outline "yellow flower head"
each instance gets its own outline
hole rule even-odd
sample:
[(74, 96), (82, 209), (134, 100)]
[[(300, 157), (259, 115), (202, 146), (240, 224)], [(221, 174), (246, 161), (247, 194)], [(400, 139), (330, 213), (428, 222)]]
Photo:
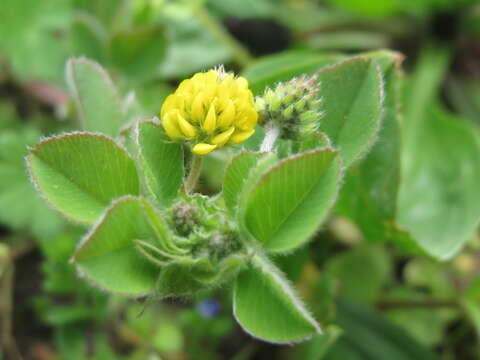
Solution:
[(243, 142), (253, 135), (258, 118), (254, 105), (253, 95), (249, 89), (247, 80), (242, 77), (236, 77), (232, 74), (226, 73), (222, 67), (210, 71), (196, 74), (191, 78), (183, 81), (176, 90), (174, 94), (169, 95), (162, 106), (160, 115), (162, 124), (168, 136), (175, 141), (187, 140), (193, 143), (193, 152), (199, 155), (204, 155), (227, 144), (237, 144)]

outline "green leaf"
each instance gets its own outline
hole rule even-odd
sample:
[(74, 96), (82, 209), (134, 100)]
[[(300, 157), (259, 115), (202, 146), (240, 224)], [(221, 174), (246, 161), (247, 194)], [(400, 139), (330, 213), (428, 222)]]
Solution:
[[(159, 268), (146, 259), (135, 247), (134, 240), (152, 241), (155, 237), (155, 231), (152, 227), (150, 219), (151, 214), (154, 209), (148, 201), (130, 196), (126, 196), (115, 201), (105, 212), (100, 220), (84, 238), (74, 255), (73, 260), (81, 274), (85, 276), (96, 286), (107, 291), (124, 295), (137, 296), (148, 294), (153, 290), (159, 274)], [(156, 227), (161, 219), (156, 219)]]
[(24, 158), (27, 154), (26, 145), (32, 145), (36, 143), (40, 137), (39, 132), (32, 128), (26, 127), (13, 130), (2, 130), (0, 134), (0, 210), (0, 222), (16, 230), (25, 230), (29, 231), (34, 235), (41, 238), (54, 236), (59, 232), (63, 230), (64, 225), (64, 221), (57, 213), (50, 209), (40, 197), (30, 182), (26, 171)]
[(333, 32), (320, 32), (314, 35), (310, 36), (305, 40), (311, 50), (334, 52), (347, 51), (351, 52), (372, 49), (376, 49), (388, 47), (390, 39), (387, 34), (376, 31), (360, 30), (361, 29), (349, 30), (340, 30)]
[(93, 15), (104, 27), (109, 29), (118, 27), (122, 22), (126, 21), (125, 16), (130, 18), (129, 11), (125, 11), (125, 7), (126, 5), (125, 1), (111, 0), (99, 0), (94, 2), (87, 0), (80, 0), (75, 2), (75, 7)]
[(77, 324), (69, 324), (71, 325), (62, 326), (57, 328), (54, 334), (55, 345), (58, 350), (59, 354), (66, 354), (70, 359), (75, 360), (83, 360), (86, 349), (85, 339), (84, 332), (85, 334), (85, 329)]
[(262, 175), (249, 194), (247, 209), (245, 215), (246, 226), (253, 236), (269, 251), (277, 252), (290, 250), (299, 246), (311, 237), (326, 217), (337, 196), (341, 174), (341, 164), (336, 151), (329, 148), (321, 148), (290, 157), (283, 160)]
[(112, 200), (127, 194), (137, 195), (139, 191), (138, 180), (134, 162), (129, 156), (125, 150), (120, 147), (111, 139), (105, 136), (87, 133), (71, 133), (45, 139), (31, 149), (27, 161), (32, 179), (37, 188), (51, 205), (70, 219), (85, 223), (92, 223), (100, 216), (104, 209)]
[(183, 152), (180, 144), (171, 142), (164, 132), (161, 126), (157, 122), (151, 121), (146, 121), (137, 123), (135, 133), (136, 139), (135, 139), (138, 149), (138, 155), (141, 166), (146, 188), (154, 200), (163, 207), (168, 207), (176, 198), (184, 177)]
[(320, 331), (319, 326), (306, 309), (280, 271), (265, 258), (261, 257), (257, 254), (252, 260), (252, 267), (240, 273), (235, 282), (233, 307), (234, 315), (244, 330), (253, 336), (262, 340), (275, 343), (290, 343), (302, 341), (307, 339)]
[(88, 359), (95, 360), (114, 360), (119, 359), (118, 355), (114, 353), (111, 346), (108, 341), (107, 334), (96, 332), (91, 341), (85, 335), (89, 328), (88, 323), (84, 324), (80, 323), (76, 323), (55, 327), (54, 332), (54, 341), (56, 352), (60, 358), (67, 358), (70, 360), (85, 360), (88, 352)]
[(414, 73), (409, 84), (405, 85), (404, 98), (404, 111), (405, 115), (402, 127), (403, 132), (402, 147), (402, 162), (413, 159), (413, 155), (416, 151), (416, 144), (420, 135), (419, 131), (424, 125), (424, 119), (427, 111), (435, 101), (440, 89), (442, 81), (448, 69), (450, 54), (447, 48), (428, 47), (421, 53)]
[(246, 77), (249, 82), (250, 89), (256, 94), (260, 94), (268, 86), (272, 87), (278, 82), (290, 80), (293, 77), (304, 74), (312, 74), (319, 70), (324, 66), (331, 65), (343, 59), (345, 56), (319, 54), (308, 52), (286, 52), (279, 54), (267, 56), (257, 60), (250, 65), (243, 71), (242, 76)]
[(421, 247), (430, 254), (440, 259), (448, 259), (456, 254), (477, 228), (480, 220), (480, 193), (478, 189), (478, 180), (480, 176), (480, 143), (476, 128), (435, 106), (428, 110), (417, 133), (407, 135), (416, 136), (415, 149), (406, 149), (404, 167), (403, 181), (400, 187), (398, 223), (407, 228)]
[(391, 261), (384, 247), (368, 245), (370, 246), (359, 246), (350, 251), (340, 253), (330, 258), (325, 267), (328, 274), (334, 276), (339, 282), (339, 290), (341, 296), (355, 302), (370, 303), (376, 300), (381, 293), (382, 289), (391, 279)]
[(5, 130), (18, 128), (21, 123), (19, 119), (17, 119), (17, 114), (14, 103), (1, 100), (0, 103), (0, 132)]
[(327, 0), (328, 3), (334, 6), (345, 10), (349, 12), (367, 17), (386, 17), (390, 16), (400, 9), (402, 2), (398, 2), (394, 0), (380, 0), (373, 2), (369, 2), (354, 0)]
[(219, 13), (221, 18), (231, 17), (248, 18), (263, 18), (272, 16), (276, 9), (276, 5), (274, 1), (268, 0), (245, 0), (240, 2), (235, 0), (214, 0), (210, 2), (215, 11)]
[(320, 132), (316, 132), (309, 135), (302, 139), (302, 142), (299, 144), (300, 146), (299, 152), (303, 152), (317, 148), (326, 147), (331, 147), (331, 143), (329, 138), (324, 133)]
[(449, 48), (427, 48), (422, 53), (412, 80), (405, 92), (405, 104), (404, 139), (402, 149), (402, 181), (399, 192), (399, 224), (408, 228), (419, 245), (430, 254), (441, 259), (448, 259), (458, 252), (477, 227), (479, 222), (480, 205), (478, 187), (478, 179), (480, 175), (480, 148), (477, 128), (446, 112), (437, 105), (435, 100), (449, 63)]
[(183, 342), (183, 334), (179, 324), (177, 324), (173, 322), (162, 322), (152, 341), (156, 349), (161, 350), (159, 351), (169, 353), (182, 351)]
[(318, 73), (321, 86), (320, 93), (323, 99), (322, 109), (325, 114), (320, 123), (320, 130), (328, 136), (335, 147), (339, 148), (346, 167), (350, 166), (353, 161), (367, 152), (374, 142), (379, 131), (382, 112), (383, 88), (382, 74), (377, 63), (369, 59), (363, 58), (352, 58), (327, 68), (325, 68)]
[[(56, 306), (45, 314), (44, 315), (42, 320), (49, 325), (57, 327), (71, 323), (76, 323), (89, 320), (94, 319), (97, 314), (89, 307), (85, 306), (85, 304), (71, 304), (67, 305), (58, 305)], [(75, 277), (73, 281), (76, 281)]]
[(105, 51), (107, 34), (101, 23), (94, 17), (88, 13), (84, 12), (78, 12), (73, 18), (70, 28), (70, 42), (72, 56), (85, 56), (95, 60), (101, 62), (105, 59)]
[(229, 211), (233, 214), (235, 214), (238, 204), (240, 195), (246, 180), (247, 179), (251, 169), (256, 165), (258, 161), (264, 154), (256, 152), (252, 152), (244, 151), (246, 152), (241, 152), (232, 158), (225, 172), (223, 187), (223, 195), (225, 203)]
[(110, 44), (110, 53), (113, 64), (119, 68), (129, 76), (140, 78), (152, 77), (159, 74), (159, 66), (163, 59), (165, 51), (165, 32), (163, 28), (157, 25), (147, 27), (137, 28), (122, 31), (113, 35)]
[(244, 238), (256, 241), (252, 236), (249, 230), (247, 229), (245, 221), (246, 216), (245, 216), (249, 199), (250, 194), (252, 190), (261, 176), (265, 172), (270, 168), (278, 161), (278, 157), (276, 153), (271, 152), (269, 153), (265, 153), (264, 157), (259, 158), (255, 166), (251, 168), (246, 179), (243, 184), (238, 201), (238, 208), (235, 215), (237, 220), (239, 224), (239, 230)]
[[(163, 103), (167, 96), (174, 92), (175, 89), (167, 83), (154, 81), (156, 82), (142, 83), (134, 87), (134, 91), (135, 97), (138, 102), (144, 110), (145, 113), (152, 117), (159, 113), (160, 105)], [(139, 114), (134, 114), (137, 116)]]
[(62, 68), (67, 56), (67, 39), (63, 34), (67, 32), (71, 14), (71, 5), (70, 1), (56, 0), (34, 2), (27, 0), (2, 0), (0, 11), (0, 48), (3, 54), (9, 58), (9, 64), (15, 77), (22, 81), (33, 78), (49, 82), (61, 83), (62, 75)]
[(126, 119), (121, 109), (121, 102), (117, 90), (108, 74), (100, 65), (93, 61), (83, 58), (74, 58), (67, 61), (66, 72), (66, 79), (69, 90), (75, 101), (80, 122), (82, 129), (87, 131), (100, 132), (116, 138), (121, 128), (125, 123)]
[[(337, 343), (333, 345), (332, 350), (327, 353), (325, 359), (334, 360), (354, 359), (363, 360), (438, 360), (438, 357), (420, 344), (400, 328), (390, 323), (370, 309), (362, 306), (344, 301), (339, 301), (337, 307), (337, 324), (343, 328), (344, 332)], [(351, 354), (356, 356), (354, 357), (348, 356)]]
[(186, 77), (197, 71), (202, 71), (218, 64), (224, 63), (228, 63), (231, 58), (229, 48), (222, 42), (217, 40), (214, 35), (207, 31), (197, 18), (190, 13), (186, 14), (182, 21), (174, 21), (169, 24), (169, 28), (171, 39), (168, 43), (166, 58), (161, 65), (161, 75), (166, 78), (179, 78)]
[(341, 191), (337, 207), (339, 213), (352, 219), (360, 229), (366, 240), (370, 242), (378, 242), (393, 241), (403, 248), (412, 250), (418, 248), (408, 234), (402, 232), (396, 224), (398, 187), (400, 183), (400, 83), (401, 78), (400, 63), (403, 55), (389, 51), (379, 51), (363, 55), (376, 60), (380, 65), (385, 83), (385, 108), (378, 140), (364, 159), (350, 168)]

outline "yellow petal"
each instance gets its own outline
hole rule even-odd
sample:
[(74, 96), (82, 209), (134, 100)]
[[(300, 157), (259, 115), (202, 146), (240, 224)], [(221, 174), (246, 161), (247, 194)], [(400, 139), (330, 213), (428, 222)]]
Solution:
[(177, 115), (178, 123), (181, 131), (187, 138), (191, 138), (195, 137), (197, 132), (196, 131), (195, 127), (190, 124), (182, 115), (178, 114)]
[(233, 74), (229, 74), (223, 79), (222, 84), (227, 85), (225, 86), (229, 87), (233, 84), (234, 80), (234, 76)]
[(204, 155), (210, 152), (216, 148), (218, 146), (205, 143), (199, 143), (195, 145), (192, 150), (195, 154), (200, 155)]
[(223, 98), (227, 99), (231, 97), (231, 94), (230, 87), (223, 82), (217, 85), (217, 96), (218, 96), (223, 99)]
[(254, 99), (253, 94), (249, 89), (246, 93), (246, 96), (250, 105), (253, 105), (254, 103)]
[(224, 145), (229, 139), (230, 137), (233, 133), (235, 129), (233, 126), (231, 128), (217, 135), (211, 140), (212, 144), (217, 145), (220, 147)]
[(191, 79), (194, 83), (203, 83), (205, 80), (205, 73), (199, 72), (200, 73), (196, 73)]
[(175, 104), (177, 109), (181, 112), (185, 112), (185, 104), (188, 100), (188, 99), (192, 97), (190, 94), (178, 94), (176, 97), (176, 99)]
[(186, 92), (187, 93), (192, 91), (193, 84), (192, 83), (191, 79), (185, 79), (187, 80), (183, 80), (179, 85), (176, 91), (178, 93), (182, 93)]
[(176, 95), (174, 94), (172, 94), (168, 96), (163, 103), (160, 114), (161, 118), (162, 117), (167, 113), (171, 111), (175, 108), (176, 99)]
[(251, 128), (255, 127), (258, 121), (258, 114), (253, 108), (249, 108), (245, 110), (246, 122), (246, 127), (247, 125), (250, 129)]
[(225, 96), (221, 95), (220, 95), (216, 97), (215, 98), (215, 104), (217, 112), (221, 112), (220, 113), (227, 107), (229, 100), (229, 98)]
[(236, 80), (237, 85), (238, 83), (239, 88), (244, 89), (248, 89), (248, 80), (243, 77), (238, 77)]
[(249, 128), (247, 124), (247, 119), (245, 116), (241, 116), (243, 117), (237, 118), (235, 125), (240, 131), (249, 130)]
[(253, 104), (253, 95), (248, 89), (247, 91), (243, 90), (237, 94), (237, 96), (240, 100), (244, 106), (252, 106)]
[(219, 116), (219, 124), (220, 128), (224, 129), (232, 125), (235, 117), (235, 108), (234, 103), (230, 100), (228, 100), (227, 104), (223, 111)]
[(229, 143), (234, 144), (238, 144), (246, 140), (251, 136), (252, 136), (255, 131), (254, 129), (250, 129), (252, 130), (240, 131), (242, 132), (237, 132), (230, 137), (229, 142)]
[(204, 121), (203, 126), (203, 130), (208, 134), (209, 134), (213, 133), (216, 127), (216, 120), (215, 105), (212, 103), (210, 106), (208, 113)]
[(198, 90), (200, 91), (204, 94), (206, 102), (207, 101), (212, 101), (217, 91), (217, 87), (218, 87), (217, 83), (207, 83), (202, 89)]
[(162, 125), (164, 129), (167, 134), (172, 140), (176, 140), (181, 138), (184, 136), (183, 135), (178, 128), (176, 121), (176, 114), (169, 113), (171, 114), (167, 114), (162, 117)]
[(212, 83), (217, 81), (217, 74), (215, 70), (211, 70), (206, 73), (205, 72), (205, 76), (206, 82)]
[(194, 121), (198, 122), (200, 119), (204, 117), (204, 94), (200, 91), (195, 97), (192, 103), (191, 110), (192, 117)]

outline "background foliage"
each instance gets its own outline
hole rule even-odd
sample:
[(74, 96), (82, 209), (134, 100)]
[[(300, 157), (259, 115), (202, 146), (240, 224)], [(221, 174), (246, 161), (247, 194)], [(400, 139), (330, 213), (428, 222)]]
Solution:
[[(203, 1), (133, 0), (3, 0), (0, 10), (0, 338), (0, 358), (55, 359), (353, 359), (477, 359), (479, 355), (480, 317), (479, 255), (480, 179), (480, 5), (474, 0), (373, 1), (341, 0), (207, 0)], [(253, 93), (260, 94), (267, 85), (320, 70), (326, 118), (320, 127), (340, 149), (348, 168), (334, 209), (317, 208), (319, 217), (308, 221), (314, 223), (329, 215), (316, 237), (295, 253), (276, 255), (273, 261), (286, 273), (325, 332), (298, 346), (274, 346), (255, 340), (242, 331), (231, 316), (231, 299), (235, 292), (217, 290), (203, 292), (191, 299), (153, 302), (148, 299), (134, 301), (102, 293), (79, 279), (69, 261), (85, 228), (63, 220), (34, 192), (23, 164), (29, 146), (35, 145), (42, 136), (84, 128), (113, 135), (140, 112), (147, 119), (157, 114), (163, 100), (183, 78), (221, 63), (248, 78)], [(92, 206), (76, 220), (89, 224), (112, 198), (137, 191), (138, 184), (113, 183), (93, 194), (77, 194), (79, 201)], [(207, 157), (201, 180), (201, 191), (209, 195), (218, 192), (232, 153), (224, 150)], [(83, 168), (70, 168), (77, 184), (88, 184), (93, 176), (112, 179), (123, 176), (113, 167), (105, 169), (105, 175), (88, 172), (90, 164), (121, 150), (99, 139)], [(139, 133), (146, 170), (150, 163), (180, 156), (176, 148), (153, 149), (147, 131)], [(272, 223), (258, 229), (254, 211), (246, 222), (271, 251), (286, 251), (281, 235), (271, 236)], [(41, 171), (61, 147), (34, 149), (30, 164)], [(263, 263), (243, 274), (239, 282), (248, 295), (250, 280), (260, 278), (259, 269), (269, 265)], [(84, 60), (66, 61), (73, 56), (85, 56), (100, 63), (113, 78), (116, 88), (110, 85), (103, 70)], [(249, 206), (263, 202), (269, 189), (258, 189)], [(324, 170), (303, 166), (313, 182)], [(226, 202), (237, 202), (235, 183), (231, 183)], [(161, 180), (152, 176), (148, 185), (157, 194)], [(261, 308), (262, 304), (251, 304), (256, 310), (283, 313), (284, 309)], [(127, 220), (135, 213), (135, 203), (123, 209)], [(177, 187), (183, 173), (172, 173), (172, 187)], [(284, 162), (283, 174), (292, 174), (292, 165)], [(72, 215), (78, 216), (75, 202), (67, 204)], [(289, 196), (281, 184), (272, 184), (279, 193)], [(379, 81), (384, 82), (384, 93), (374, 92)], [(250, 140), (246, 147), (256, 148), (258, 135)], [(244, 303), (256, 298), (253, 294), (236, 300)], [(377, 133), (379, 141), (363, 145)], [(378, 104), (383, 98), (385, 108), (381, 114)], [(125, 156), (122, 169), (131, 161)], [(112, 118), (110, 123), (94, 119)], [(364, 116), (366, 109), (376, 116)], [(82, 261), (89, 261), (87, 250)], [(121, 279), (121, 268), (114, 273)]]

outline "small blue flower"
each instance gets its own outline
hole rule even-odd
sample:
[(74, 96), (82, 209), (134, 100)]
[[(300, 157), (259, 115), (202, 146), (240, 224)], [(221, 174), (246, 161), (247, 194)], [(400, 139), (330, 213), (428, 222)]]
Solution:
[(220, 312), (221, 307), (219, 302), (215, 300), (211, 299), (207, 300), (204, 300), (197, 304), (197, 310), (203, 317), (208, 318), (212, 318), (217, 316)]

